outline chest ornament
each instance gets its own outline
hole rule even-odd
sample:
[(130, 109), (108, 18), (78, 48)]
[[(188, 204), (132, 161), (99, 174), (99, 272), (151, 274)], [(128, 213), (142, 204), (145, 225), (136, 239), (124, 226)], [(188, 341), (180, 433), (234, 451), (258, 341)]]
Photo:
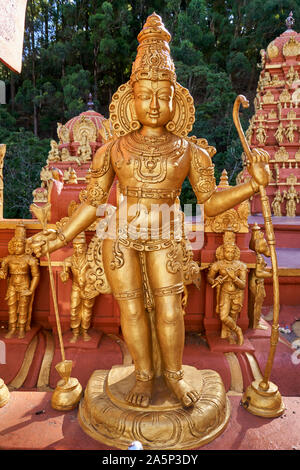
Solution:
[(130, 162), (133, 160), (133, 175), (137, 181), (144, 183), (152, 182), (157, 183), (164, 181), (166, 178), (169, 165), (177, 167), (179, 159), (182, 157), (185, 151), (187, 144), (183, 139), (176, 139), (173, 135), (169, 134), (159, 137), (152, 138), (144, 136), (137, 132), (134, 132), (124, 137), (123, 144), (124, 151), (131, 156)]

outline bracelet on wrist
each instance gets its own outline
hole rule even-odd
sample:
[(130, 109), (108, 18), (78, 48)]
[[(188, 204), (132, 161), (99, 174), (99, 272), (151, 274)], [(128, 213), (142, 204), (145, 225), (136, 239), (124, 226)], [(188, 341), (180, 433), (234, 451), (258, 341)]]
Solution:
[(66, 237), (61, 230), (57, 230), (56, 232), (58, 237), (63, 243), (64, 245), (68, 245), (69, 242), (68, 241), (66, 238)]

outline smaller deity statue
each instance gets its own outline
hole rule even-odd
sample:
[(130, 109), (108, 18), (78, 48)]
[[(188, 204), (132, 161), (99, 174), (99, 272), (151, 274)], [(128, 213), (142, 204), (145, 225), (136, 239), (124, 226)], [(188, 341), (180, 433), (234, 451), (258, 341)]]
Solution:
[(277, 217), (281, 217), (282, 213), (281, 212), (281, 204), (283, 201), (283, 199), (279, 189), (278, 188), (275, 194), (271, 205), (273, 210), (273, 215)]
[(48, 181), (52, 180), (53, 176), (52, 174), (52, 170), (47, 166), (43, 167), (40, 173), (40, 177), (41, 181), (46, 183), (47, 186)]
[(281, 81), (278, 76), (277, 74), (274, 74), (272, 78), (272, 86), (276, 87), (284, 85), (284, 81)]
[(83, 163), (88, 162), (90, 159), (91, 161), (92, 151), (90, 145), (88, 141), (88, 136), (85, 134), (83, 134), (82, 140), (80, 145), (77, 151), (77, 156), (80, 160)]
[(286, 75), (286, 80), (287, 84), (291, 87), (293, 83), (294, 82), (298, 80), (299, 80), (299, 75), (297, 71), (295, 71), (293, 66), (291, 66), (287, 74)]
[(5, 299), (8, 305), (8, 332), (4, 337), (11, 338), (18, 332), (18, 338), (24, 338), (26, 333), (30, 329), (32, 306), (34, 298), (34, 294), (40, 279), (39, 265), (37, 258), (25, 252), (26, 242), (26, 230), (24, 224), (21, 223), (16, 226), (14, 237), (9, 241), (8, 246), (9, 255), (2, 260), (0, 271), (0, 279), (8, 279), (8, 285)]
[(281, 121), (274, 135), (276, 140), (279, 145), (282, 144), (284, 137), (285, 132), (283, 126), (282, 122)]
[(291, 185), (287, 192), (285, 190), (283, 194), (283, 199), (286, 199), (286, 216), (291, 217), (295, 217), (296, 215), (296, 208), (297, 204), (300, 201), (298, 192), (295, 190), (294, 185)]
[(42, 186), (38, 188), (37, 188), (32, 192), (33, 198), (33, 202), (36, 203), (46, 203), (48, 200), (48, 191), (46, 187), (45, 188), (44, 183), (42, 183)]
[(247, 266), (240, 261), (240, 251), (235, 242), (235, 233), (229, 229), (224, 232), (223, 241), (223, 245), (217, 248), (216, 253), (217, 261), (211, 265), (208, 274), (207, 279), (214, 289), (216, 286), (216, 313), (219, 314), (222, 325), (221, 338), (226, 338), (230, 344), (243, 344), (243, 335), (242, 330), (237, 324), (238, 317), (243, 305), (244, 291), (246, 286)]
[(71, 155), (67, 147), (63, 147), (61, 151), (61, 161), (65, 162), (69, 162), (73, 161), (80, 165), (81, 163), (79, 158), (75, 156), (71, 156)]
[(47, 163), (51, 162), (55, 162), (60, 161), (60, 153), (59, 151), (57, 142), (55, 140), (51, 140), (50, 142), (51, 150), (49, 151), (48, 156)]
[(255, 269), (251, 270), (249, 278), (249, 301), (248, 312), (250, 321), (249, 326), (254, 329), (265, 329), (268, 328), (261, 323), (261, 311), (266, 294), (264, 284), (264, 278), (272, 278), (272, 270), (267, 268), (267, 264), (263, 256), (270, 257), (270, 249), (259, 226), (255, 223), (252, 229), (252, 234), (249, 246), (256, 254), (256, 264)]
[(254, 129), (253, 130), (254, 122), (253, 124), (253, 119), (250, 119), (249, 124), (249, 126), (245, 134), (248, 144), (251, 145), (252, 138)]
[(267, 135), (263, 124), (264, 123), (260, 122), (259, 125), (256, 130), (256, 138), (259, 143), (259, 144), (263, 145), (265, 144), (267, 139)]
[(291, 120), (287, 127), (286, 127), (285, 131), (285, 135), (286, 135), (289, 142), (292, 143), (294, 142), (294, 131), (297, 131), (298, 128), (296, 124), (294, 124), (292, 120)]
[(64, 260), (63, 269), (60, 274), (61, 282), (66, 282), (72, 273), (72, 287), (71, 294), (70, 317), (71, 315), (70, 324), (73, 336), (70, 342), (75, 343), (78, 339), (79, 335), (82, 334), (84, 341), (89, 341), (91, 338), (87, 331), (90, 329), (92, 317), (92, 312), (95, 301), (95, 293), (87, 278), (87, 272), (90, 267), (87, 258), (87, 247), (85, 233), (83, 232), (73, 239), (73, 254)]
[(68, 180), (67, 183), (70, 184), (78, 184), (77, 175), (77, 174), (74, 168), (69, 168), (68, 176)]
[(261, 63), (257, 65), (260, 67), (258, 68), (264, 69), (266, 61), (266, 53), (264, 49), (261, 49), (260, 52), (261, 59)]

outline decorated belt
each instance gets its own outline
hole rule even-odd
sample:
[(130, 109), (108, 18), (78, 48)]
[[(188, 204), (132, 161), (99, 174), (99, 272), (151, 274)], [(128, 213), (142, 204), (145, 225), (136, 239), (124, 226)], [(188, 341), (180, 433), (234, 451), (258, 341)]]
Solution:
[(132, 248), (137, 251), (156, 251), (170, 247), (174, 242), (174, 240), (154, 240), (156, 241), (150, 240), (145, 241), (137, 240), (126, 239), (118, 238), (119, 242), (124, 246), (130, 248)]
[(180, 195), (182, 189), (170, 189), (164, 188), (160, 189), (150, 188), (141, 188), (143, 187), (138, 188), (125, 186), (120, 186), (120, 192), (125, 196), (142, 198), (163, 199), (174, 199)]

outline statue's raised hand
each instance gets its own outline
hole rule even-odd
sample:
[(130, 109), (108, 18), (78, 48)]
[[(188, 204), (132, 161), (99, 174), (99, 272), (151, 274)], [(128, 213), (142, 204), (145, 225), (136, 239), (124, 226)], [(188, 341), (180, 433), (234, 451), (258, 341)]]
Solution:
[(38, 233), (30, 238), (26, 239), (26, 246), (30, 251), (34, 252), (37, 257), (41, 257), (46, 256), (47, 252), (51, 253), (57, 249), (62, 245), (61, 241), (58, 237), (58, 232), (52, 229), (48, 229)]
[(258, 186), (264, 186), (264, 187), (268, 185), (270, 180), (270, 175), (269, 160), (270, 158), (269, 153), (262, 149), (254, 148), (251, 152), (251, 159), (248, 165), (248, 170), (253, 179)]

